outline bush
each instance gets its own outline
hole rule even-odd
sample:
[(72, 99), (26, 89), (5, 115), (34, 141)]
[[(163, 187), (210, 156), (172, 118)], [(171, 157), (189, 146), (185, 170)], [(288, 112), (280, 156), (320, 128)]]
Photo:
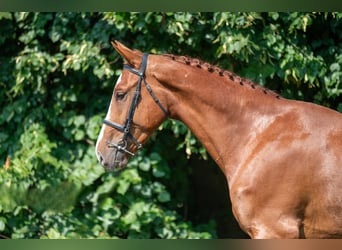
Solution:
[(118, 175), (114, 173), (105, 173), (97, 162), (94, 152), (94, 147), (116, 78), (120, 74), (122, 66), (121, 59), (111, 48), (110, 41), (116, 39), (134, 48), (153, 53), (170, 53), (190, 55), (231, 70), (279, 92), (285, 97), (313, 101), (342, 111), (341, 92), (342, 30), (340, 13), (294, 13), (0, 13), (0, 44), (1, 48), (0, 79), (1, 92), (0, 131), (0, 189), (0, 237), (19, 238), (218, 238), (216, 227), (220, 221), (208, 220), (204, 223), (189, 219), (186, 210), (195, 203), (191, 198), (191, 178), (194, 168), (189, 160), (194, 155), (208, 158), (204, 149), (182, 123), (171, 120), (166, 121), (138, 156), (131, 160), (128, 167)]

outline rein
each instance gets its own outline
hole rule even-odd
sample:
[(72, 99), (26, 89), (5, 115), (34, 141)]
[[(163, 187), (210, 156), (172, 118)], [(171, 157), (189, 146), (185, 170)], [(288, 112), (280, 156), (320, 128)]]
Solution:
[(140, 70), (137, 70), (126, 64), (124, 64), (123, 68), (140, 77), (139, 78), (137, 86), (130, 106), (129, 111), (124, 124), (123, 125), (104, 119), (103, 123), (123, 133), (123, 137), (118, 143), (114, 143), (107, 141), (108, 147), (112, 147), (117, 149), (119, 151), (130, 154), (132, 157), (135, 154), (127, 149), (128, 145), (128, 139), (136, 145), (138, 150), (142, 149), (142, 144), (138, 142), (138, 140), (132, 135), (130, 131), (133, 121), (134, 114), (137, 107), (139, 103), (141, 96), (141, 91), (142, 83), (143, 81), (147, 90), (155, 102), (167, 117), (170, 116), (168, 112), (162, 105), (152, 90), (151, 86), (147, 82), (145, 76), (145, 70), (146, 72), (148, 54), (144, 53), (142, 57), (142, 61)]

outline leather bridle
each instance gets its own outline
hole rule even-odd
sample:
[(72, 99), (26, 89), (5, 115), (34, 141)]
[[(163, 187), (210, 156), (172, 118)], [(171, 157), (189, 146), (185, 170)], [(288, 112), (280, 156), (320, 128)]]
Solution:
[(142, 61), (140, 70), (134, 69), (130, 65), (124, 64), (123, 68), (140, 77), (139, 78), (136, 88), (125, 122), (123, 125), (105, 119), (103, 123), (123, 133), (123, 137), (118, 143), (114, 143), (109, 141), (106, 142), (108, 146), (115, 148), (119, 151), (126, 153), (132, 156), (135, 154), (127, 149), (128, 145), (128, 139), (136, 145), (138, 150), (142, 149), (142, 144), (138, 142), (136, 138), (132, 135), (130, 131), (133, 121), (134, 114), (137, 107), (139, 103), (141, 96), (141, 92), (142, 82), (144, 82), (147, 90), (155, 102), (167, 117), (170, 116), (168, 112), (162, 105), (152, 90), (151, 86), (146, 82), (145, 74), (147, 63), (148, 54), (144, 53), (142, 57)]

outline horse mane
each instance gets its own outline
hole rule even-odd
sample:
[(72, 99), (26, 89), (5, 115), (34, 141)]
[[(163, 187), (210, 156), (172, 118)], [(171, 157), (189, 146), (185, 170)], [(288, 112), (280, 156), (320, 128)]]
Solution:
[(230, 80), (241, 85), (242, 86), (246, 85), (251, 87), (253, 89), (258, 89), (262, 91), (265, 95), (269, 95), (268, 94), (277, 98), (280, 98), (279, 94), (256, 83), (248, 79), (244, 78), (241, 77), (230, 71), (221, 68), (215, 65), (213, 65), (196, 58), (192, 58), (187, 56), (179, 56), (172, 54), (164, 54), (161, 56), (164, 56), (170, 58), (171, 60), (179, 62), (184, 64), (202, 69), (207, 71), (210, 73), (217, 73), (219, 76), (228, 78)]

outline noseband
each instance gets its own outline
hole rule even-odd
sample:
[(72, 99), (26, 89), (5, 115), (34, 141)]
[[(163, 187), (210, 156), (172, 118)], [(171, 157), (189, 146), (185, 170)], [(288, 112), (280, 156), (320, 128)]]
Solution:
[(136, 138), (132, 135), (130, 131), (133, 121), (134, 114), (137, 107), (139, 103), (141, 96), (141, 90), (142, 82), (144, 82), (147, 90), (155, 102), (167, 117), (170, 116), (168, 112), (162, 105), (159, 100), (155, 95), (150, 85), (146, 81), (145, 74), (147, 63), (148, 54), (144, 53), (142, 57), (142, 61), (140, 70), (137, 70), (126, 64), (124, 64), (123, 68), (140, 77), (139, 78), (137, 86), (130, 106), (128, 114), (125, 121), (124, 125), (119, 124), (105, 119), (103, 123), (123, 133), (122, 139), (117, 143), (107, 141), (108, 148), (109, 147), (115, 148), (119, 151), (130, 154), (132, 157), (135, 154), (127, 149), (128, 145), (128, 139), (136, 145), (138, 150), (142, 149), (142, 144), (138, 142)]

